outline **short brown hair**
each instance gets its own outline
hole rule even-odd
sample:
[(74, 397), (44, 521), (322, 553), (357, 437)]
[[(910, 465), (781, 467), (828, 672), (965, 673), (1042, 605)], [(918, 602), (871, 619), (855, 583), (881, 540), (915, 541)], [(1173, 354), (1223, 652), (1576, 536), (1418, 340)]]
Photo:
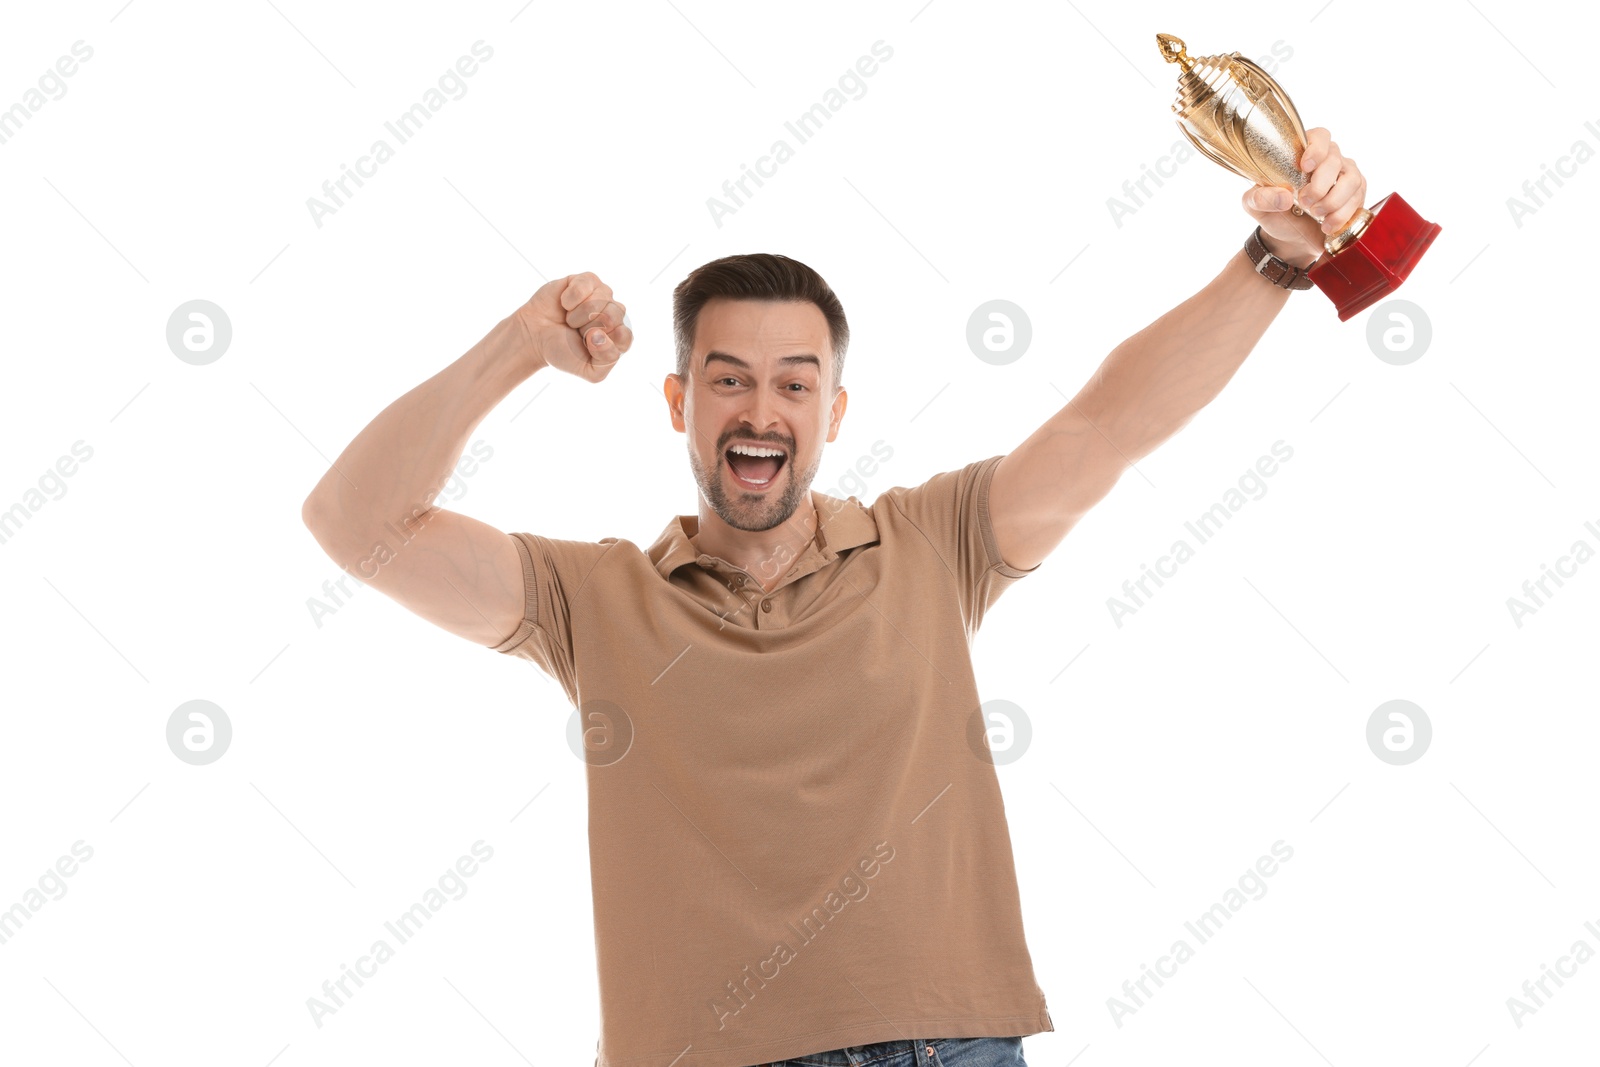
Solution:
[(696, 325), (701, 308), (710, 300), (720, 298), (730, 299), (811, 302), (818, 307), (827, 322), (832, 346), (832, 377), (835, 388), (840, 384), (850, 332), (841, 303), (824, 279), (808, 265), (780, 254), (754, 253), (730, 255), (707, 263), (693, 270), (673, 291), (676, 372), (687, 381)]

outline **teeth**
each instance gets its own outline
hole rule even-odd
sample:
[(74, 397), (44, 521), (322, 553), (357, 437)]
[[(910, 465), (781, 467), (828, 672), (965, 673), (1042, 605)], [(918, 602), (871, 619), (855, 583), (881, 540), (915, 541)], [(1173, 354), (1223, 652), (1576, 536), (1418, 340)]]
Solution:
[[(729, 452), (755, 457), (777, 458), (781, 460), (786, 456), (783, 450), (763, 446), (753, 445), (740, 442), (729, 447)], [(762, 480), (742, 479), (749, 484), (763, 486), (770, 483), (771, 478)]]

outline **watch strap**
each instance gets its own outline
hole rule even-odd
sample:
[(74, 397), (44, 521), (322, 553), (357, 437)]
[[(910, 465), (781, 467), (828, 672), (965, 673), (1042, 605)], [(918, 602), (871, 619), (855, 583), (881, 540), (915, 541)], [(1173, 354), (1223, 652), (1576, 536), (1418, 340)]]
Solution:
[(1292, 290), (1302, 290), (1311, 288), (1313, 284), (1306, 268), (1300, 268), (1281, 259), (1267, 250), (1261, 239), (1261, 233), (1259, 225), (1251, 232), (1244, 245), (1244, 251), (1254, 269), (1271, 283), (1281, 288)]

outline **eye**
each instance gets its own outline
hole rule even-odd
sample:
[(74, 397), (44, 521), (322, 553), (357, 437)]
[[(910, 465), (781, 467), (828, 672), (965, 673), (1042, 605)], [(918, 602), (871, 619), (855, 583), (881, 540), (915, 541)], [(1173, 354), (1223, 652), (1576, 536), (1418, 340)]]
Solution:
[(808, 388), (805, 384), (801, 383), (790, 383), (791, 386), (796, 386), (802, 390), (807, 390)]
[(721, 384), (725, 382), (733, 382), (737, 385), (737, 379), (730, 376), (725, 376), (715, 380), (716, 384)]

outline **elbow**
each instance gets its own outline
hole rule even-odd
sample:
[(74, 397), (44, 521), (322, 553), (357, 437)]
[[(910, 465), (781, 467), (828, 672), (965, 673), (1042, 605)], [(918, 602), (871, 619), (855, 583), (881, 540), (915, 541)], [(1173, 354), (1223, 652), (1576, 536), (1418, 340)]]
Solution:
[(316, 492), (314, 491), (303, 501), (301, 513), (302, 522), (309, 531), (316, 535), (323, 520), (323, 511), (321, 501)]
[(324, 552), (337, 561), (340, 555), (340, 547), (343, 540), (333, 518), (330, 514), (326, 502), (315, 490), (303, 501), (301, 513), (302, 522)]

